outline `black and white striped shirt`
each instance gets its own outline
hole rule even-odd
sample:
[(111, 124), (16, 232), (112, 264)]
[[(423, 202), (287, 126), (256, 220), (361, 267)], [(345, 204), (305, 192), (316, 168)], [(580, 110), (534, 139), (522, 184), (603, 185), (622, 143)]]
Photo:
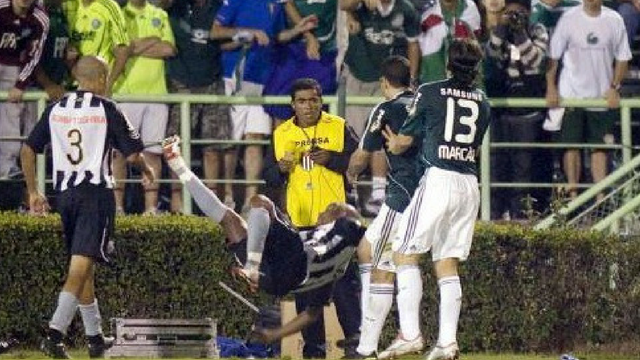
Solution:
[(112, 189), (114, 184), (111, 165), (112, 148), (118, 149), (125, 157), (143, 150), (143, 144), (139, 135), (113, 101), (86, 91), (78, 91), (66, 95), (63, 99), (47, 107), (27, 140), (27, 144), (38, 153), (43, 152), (46, 145), (51, 142), (53, 162), (54, 186), (57, 191), (64, 191), (86, 182)]
[(307, 268), (307, 278), (292, 292), (301, 293), (316, 289), (338, 280), (344, 275), (358, 244), (358, 243), (364, 232), (364, 228), (356, 221), (349, 219), (341, 218), (327, 225), (321, 225), (309, 231), (300, 231), (299, 235), (303, 241), (305, 252), (307, 252), (309, 261)]

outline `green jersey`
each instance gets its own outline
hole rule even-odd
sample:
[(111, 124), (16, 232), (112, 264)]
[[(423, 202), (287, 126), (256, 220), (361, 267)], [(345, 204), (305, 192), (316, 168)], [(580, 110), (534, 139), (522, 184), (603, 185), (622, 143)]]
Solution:
[[(130, 57), (126, 65), (124, 76), (120, 77), (114, 86), (114, 93), (119, 94), (166, 94), (167, 90), (165, 78), (165, 60), (161, 58), (154, 58), (140, 55)], [(125, 24), (129, 38), (134, 39), (156, 37), (165, 42), (175, 46), (175, 42), (167, 14), (164, 10), (146, 2), (142, 8), (138, 8), (129, 3), (124, 8)]]
[(371, 82), (378, 81), (381, 75), (380, 70), (381, 64), (388, 56), (395, 55), (407, 56), (408, 41), (417, 41), (420, 27), (419, 22), (419, 16), (412, 5), (406, 0), (397, 0), (389, 14), (384, 16), (377, 11), (369, 11), (362, 3), (354, 12), (354, 16), (361, 24), (361, 32), (349, 36), (349, 43), (345, 57), (345, 62), (356, 79), (365, 82)]
[(77, 47), (81, 55), (92, 55), (102, 57), (111, 67), (114, 63), (115, 57), (113, 53), (114, 48), (119, 45), (129, 46), (129, 40), (126, 31), (125, 23), (123, 14), (118, 4), (112, 0), (94, 0), (88, 6), (84, 3), (80, 3), (75, 14), (74, 23), (70, 25), (72, 33), (72, 40)]
[(66, 79), (68, 72), (68, 68), (65, 61), (67, 47), (69, 39), (69, 33), (65, 15), (61, 7), (48, 7), (47, 11), (49, 15), (49, 32), (46, 40), (42, 57), (43, 61), (39, 64), (50, 79), (57, 84), (62, 84)]
[(320, 44), (320, 51), (323, 53), (336, 50), (336, 27), (337, 9), (338, 7), (337, 0), (293, 0), (296, 7), (302, 17), (314, 14), (318, 17), (318, 24), (312, 31)]
[(387, 125), (397, 134), (407, 116), (407, 110), (413, 98), (413, 93), (407, 90), (398, 94), (393, 98), (379, 104), (372, 110), (364, 133), (360, 143), (360, 148), (369, 152), (373, 152), (385, 149), (388, 166), (387, 182), (385, 203), (392, 209), (398, 212), (403, 212), (408, 205), (420, 179), (421, 172), (416, 159), (418, 152), (418, 146), (413, 146), (407, 151), (399, 155), (394, 155), (387, 151), (382, 131)]
[(433, 166), (446, 170), (467, 174), (477, 174), (477, 166), (476, 162), (478, 149), (490, 122), (490, 108), (488, 100), (484, 92), (476, 87), (460, 86), (453, 78), (424, 84), (419, 88), (410, 108), (408, 117), (400, 130), (400, 134), (411, 136), (415, 139), (424, 134), (420, 156), (424, 166), (429, 167)]
[(551, 7), (543, 2), (539, 2), (533, 6), (530, 21), (531, 24), (540, 23), (546, 27), (550, 36), (562, 14), (574, 6), (582, 4), (580, 1), (572, 0), (561, 0), (555, 7)]

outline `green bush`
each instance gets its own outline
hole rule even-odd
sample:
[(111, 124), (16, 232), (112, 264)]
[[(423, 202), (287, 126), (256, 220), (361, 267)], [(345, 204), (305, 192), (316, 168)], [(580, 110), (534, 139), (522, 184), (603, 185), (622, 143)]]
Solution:
[[(537, 231), (513, 225), (495, 225), (478, 223), (470, 259), (461, 266), (463, 301), (458, 339), (464, 351), (558, 351), (586, 344), (596, 345), (634, 339), (640, 326), (640, 243), (591, 233), (562, 230)], [(97, 294), (104, 319), (116, 317), (169, 318), (194, 318), (211, 317), (219, 320), (219, 332), (232, 337), (245, 337), (254, 315), (219, 287), (217, 281), (232, 281), (227, 271), (230, 259), (225, 252), (220, 228), (205, 218), (185, 216), (141, 217), (133, 216), (117, 218), (115, 237), (117, 254), (115, 267), (99, 267), (96, 280)], [(53, 312), (66, 268), (59, 216), (30, 217), (13, 213), (0, 213), (0, 334), (19, 333), (31, 344), (37, 344), (40, 329)], [(437, 337), (438, 292), (429, 254), (424, 259), (424, 292), (422, 312), (423, 334), (434, 341)], [(81, 321), (76, 321), (70, 330), (72, 342), (82, 338)], [(393, 326), (387, 326), (384, 337), (387, 341), (396, 334)], [(244, 292), (249, 298), (260, 304), (268, 299), (258, 299)]]

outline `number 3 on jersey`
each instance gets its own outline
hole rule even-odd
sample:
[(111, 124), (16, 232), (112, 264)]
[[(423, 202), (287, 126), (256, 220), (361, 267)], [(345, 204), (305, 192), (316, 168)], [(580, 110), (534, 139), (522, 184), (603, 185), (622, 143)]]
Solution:
[[(457, 102), (454, 98), (450, 97), (447, 100), (446, 120), (444, 138), (446, 142), (451, 142), (453, 138), (456, 142), (463, 144), (470, 144), (474, 141), (477, 128), (476, 126), (476, 122), (479, 116), (479, 110), (478, 103), (474, 101), (466, 99), (457, 99)], [(461, 133), (456, 133), (454, 139), (454, 130), (456, 119), (460, 124), (469, 128), (469, 132), (465, 134)], [(467, 109), (470, 111), (470, 115), (459, 116), (458, 113), (460, 109)]]
[(70, 146), (77, 148), (77, 152), (75, 157), (69, 153), (66, 154), (67, 158), (72, 165), (77, 165), (81, 162), (83, 158), (82, 139), (82, 133), (77, 129), (72, 129), (68, 131), (67, 136), (70, 142)]

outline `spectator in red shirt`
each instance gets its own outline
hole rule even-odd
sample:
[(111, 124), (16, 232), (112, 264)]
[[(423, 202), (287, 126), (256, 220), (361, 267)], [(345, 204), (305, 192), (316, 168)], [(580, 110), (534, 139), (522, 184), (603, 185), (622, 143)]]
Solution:
[[(27, 121), (35, 122), (35, 119), (26, 119), (22, 98), (24, 90), (32, 78), (35, 69), (40, 59), (49, 28), (49, 19), (47, 14), (35, 0), (0, 0), (0, 91), (8, 91), (8, 102), (0, 102), (0, 137), (16, 137), (21, 135), (21, 131)], [(0, 141), (0, 179), (7, 178), (11, 175), (20, 174), (16, 161), (20, 151), (20, 143), (16, 141)]]

